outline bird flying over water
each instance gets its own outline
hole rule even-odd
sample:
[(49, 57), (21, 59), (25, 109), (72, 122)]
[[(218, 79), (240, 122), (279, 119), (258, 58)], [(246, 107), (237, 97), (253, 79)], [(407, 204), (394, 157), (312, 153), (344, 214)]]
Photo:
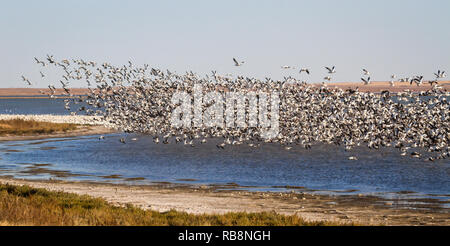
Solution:
[[(193, 86), (197, 83), (204, 83), (212, 90), (236, 91), (240, 90), (261, 91), (277, 90), (280, 94), (280, 125), (282, 131), (287, 133), (273, 139), (264, 140), (264, 142), (279, 143), (287, 150), (294, 149), (297, 144), (308, 149), (312, 147), (312, 141), (339, 145), (345, 144), (345, 151), (365, 143), (369, 148), (377, 149), (383, 146), (400, 146), (402, 153), (406, 153), (407, 148), (423, 147), (435, 152), (440, 151), (440, 155), (433, 159), (450, 157), (448, 145), (448, 101), (443, 100), (450, 93), (439, 89), (434, 81), (429, 82), (433, 88), (425, 92), (430, 98), (427, 103), (409, 90), (393, 94), (401, 103), (390, 99), (389, 92), (369, 93), (353, 89), (327, 88), (325, 81), (323, 86), (308, 85), (291, 76), (286, 77), (282, 80), (274, 80), (270, 78), (262, 79), (240, 76), (233, 78), (218, 75), (214, 70), (213, 77), (219, 86), (209, 85), (210, 77), (202, 78), (191, 72), (184, 74), (165, 72), (156, 68), (148, 68), (152, 71), (150, 78), (143, 75), (146, 70), (135, 65), (117, 67), (107, 63), (97, 67), (93, 63), (81, 60), (72, 60), (67, 66), (53, 66), (64, 74), (60, 82), (62, 87), (67, 89), (71, 80), (84, 80), (88, 83), (97, 83), (97, 89), (93, 88), (86, 97), (75, 98), (67, 101), (75, 104), (84, 102), (105, 111), (98, 110), (97, 115), (109, 115), (109, 122), (125, 132), (133, 132), (147, 134), (155, 137), (153, 142), (168, 144), (171, 137), (175, 137), (175, 143), (180, 143), (192, 147), (206, 142), (206, 138), (212, 137), (226, 140), (216, 145), (220, 149), (224, 149), (226, 145), (248, 144), (249, 147), (258, 147), (263, 139), (257, 130), (249, 128), (243, 130), (199, 127), (180, 131), (174, 128), (170, 120), (171, 112), (170, 98), (176, 88), (184, 88), (189, 91), (193, 91)], [(324, 75), (329, 82), (336, 71), (334, 67), (326, 67), (328, 73)], [(76, 107), (71, 110), (91, 112), (89, 107)], [(120, 142), (129, 144), (136, 139), (122, 138)], [(420, 82), (424, 77), (412, 77), (408, 81)], [(361, 79), (366, 83), (370, 83), (370, 77), (363, 75)], [(243, 117), (240, 122), (250, 124), (250, 118)], [(93, 67), (94, 78), (90, 77), (89, 66)], [(246, 101), (233, 103), (245, 107)], [(242, 63), (233, 58), (235, 65), (239, 67)], [(53, 96), (55, 88), (52, 84), (49, 88)], [(300, 72), (309, 74), (309, 70), (302, 68)], [(445, 75), (442, 70), (437, 72), (441, 76)], [(414, 126), (411, 121), (419, 123)], [(287, 86), (295, 83), (297, 86)]]

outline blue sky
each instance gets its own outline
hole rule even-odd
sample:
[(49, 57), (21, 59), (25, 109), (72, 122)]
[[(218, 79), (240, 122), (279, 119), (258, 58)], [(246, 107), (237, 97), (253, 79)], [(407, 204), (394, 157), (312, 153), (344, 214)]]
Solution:
[[(35, 87), (45, 87), (49, 83), (40, 79), (39, 68), (33, 61), (33, 57), (43, 57), (47, 54), (53, 54), (57, 58), (81, 58), (101, 62), (108, 61), (117, 65), (126, 64), (129, 59), (137, 64), (146, 64), (163, 69), (168, 69), (183, 73), (190, 70), (202, 74), (215, 70), (224, 74), (244, 75), (262, 78), (269, 76), (277, 79), (290, 75), (313, 82), (321, 82), (325, 74), (324, 66), (336, 65), (337, 71), (333, 81), (360, 81), (362, 67), (370, 70), (374, 80), (388, 80), (392, 72), (402, 77), (421, 74), (430, 79), (437, 69), (450, 70), (450, 0), (423, 1), (416, 0), (380, 1), (347, 0), (297, 1), (234, 1), (101, 1), (58, 1), (42, 0), (38, 1), (2, 1), (0, 12), (0, 29), (2, 33), (0, 40), (0, 87), (25, 87), (19, 77), (23, 74), (31, 78)], [(299, 75), (297, 70), (286, 71), (281, 69), (283, 65), (311, 68), (312, 76)], [(247, 61), (243, 67), (233, 67), (232, 57)], [(71, 86), (85, 85), (75, 83)]]

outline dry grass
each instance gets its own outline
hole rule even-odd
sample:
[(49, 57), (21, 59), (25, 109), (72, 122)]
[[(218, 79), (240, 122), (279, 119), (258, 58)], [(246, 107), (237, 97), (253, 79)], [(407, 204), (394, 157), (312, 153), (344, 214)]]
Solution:
[(39, 134), (46, 134), (58, 132), (66, 132), (71, 130), (75, 130), (78, 126), (76, 124), (58, 123), (40, 122), (40, 121), (17, 119), (13, 119), (11, 120), (0, 120), (0, 136), (5, 135), (16, 135)]
[(159, 226), (163, 225), (178, 226), (231, 226), (235, 225), (244, 226), (305, 226), (328, 225), (343, 225), (338, 223), (322, 222), (307, 222), (297, 216), (287, 216), (274, 213), (229, 213), (222, 215), (194, 215), (183, 212), (171, 211), (164, 213), (148, 210), (143, 210), (130, 205), (123, 207), (113, 206), (104, 200), (87, 196), (61, 192), (53, 192), (42, 189), (38, 189), (27, 186), (6, 185), (0, 185), (0, 225), (37, 225), (42, 226), (47, 225), (70, 226), (80, 225), (99, 226), (134, 225)]

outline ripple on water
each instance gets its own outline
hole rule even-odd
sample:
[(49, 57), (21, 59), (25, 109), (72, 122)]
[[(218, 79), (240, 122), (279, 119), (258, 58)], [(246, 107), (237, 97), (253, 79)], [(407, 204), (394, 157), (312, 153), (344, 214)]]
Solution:
[(27, 141), (29, 142), (25, 144), (32, 145), (37, 145), (49, 143), (56, 142), (62, 142), (71, 141), (79, 139), (81, 139), (81, 137), (75, 137), (73, 138), (59, 138), (51, 139), (41, 140)]
[(12, 147), (15, 147), (24, 146), (24, 144), (8, 144), (4, 146)]
[(35, 176), (43, 174), (62, 178), (69, 177), (73, 177), (84, 176), (84, 175), (73, 173), (69, 171), (65, 170), (55, 170), (44, 168), (37, 166), (32, 166), (18, 172), (19, 173), (23, 175)]
[(34, 149), (45, 150), (52, 150), (57, 149), (57, 147), (51, 146), (48, 146), (44, 147), (38, 147)]
[(122, 177), (122, 175), (117, 175), (113, 174), (113, 175), (97, 176), (104, 179), (121, 179)]

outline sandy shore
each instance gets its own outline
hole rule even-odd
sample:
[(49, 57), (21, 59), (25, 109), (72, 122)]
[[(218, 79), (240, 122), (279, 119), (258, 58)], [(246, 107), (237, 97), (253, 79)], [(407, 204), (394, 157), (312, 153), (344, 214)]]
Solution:
[(27, 185), (38, 188), (43, 188), (54, 191), (61, 191), (88, 195), (102, 198), (115, 205), (122, 206), (126, 204), (132, 204), (144, 209), (150, 209), (162, 212), (172, 209), (197, 214), (220, 214), (228, 212), (252, 212), (273, 211), (283, 214), (296, 214), (310, 221), (324, 221), (353, 222), (366, 225), (450, 225), (449, 209), (441, 208), (438, 203), (431, 203), (427, 205), (421, 205), (419, 200), (409, 208), (402, 207), (406, 200), (395, 200), (387, 201), (378, 197), (361, 195), (342, 195), (338, 196), (318, 195), (297, 192), (285, 193), (237, 191), (229, 190), (224, 191), (220, 189), (225, 187), (205, 186), (195, 186), (168, 184), (142, 185), (121, 185), (102, 183), (51, 181), (35, 181), (14, 179), (7, 177), (0, 177), (0, 183), (7, 183), (17, 185)]

